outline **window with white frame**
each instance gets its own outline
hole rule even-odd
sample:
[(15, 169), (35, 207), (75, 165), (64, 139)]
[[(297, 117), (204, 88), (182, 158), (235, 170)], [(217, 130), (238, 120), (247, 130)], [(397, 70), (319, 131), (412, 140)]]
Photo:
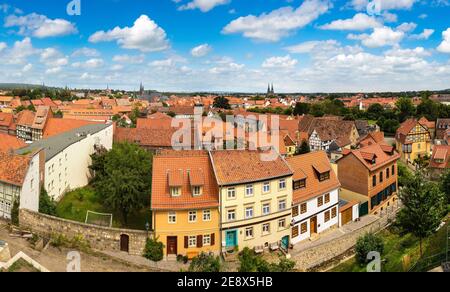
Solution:
[(236, 197), (236, 192), (235, 188), (228, 188), (227, 193), (228, 200), (229, 199), (235, 199)]
[(254, 191), (253, 189), (253, 185), (247, 185), (246, 188), (246, 196), (248, 197), (253, 196)]
[(253, 227), (248, 227), (250, 228), (246, 228), (245, 231), (245, 237), (246, 239), (250, 239), (254, 237)]
[(211, 210), (204, 210), (203, 213), (203, 221), (211, 221)]
[(193, 192), (193, 196), (200, 196), (201, 194), (201, 187), (199, 186), (194, 186), (192, 192)]
[(283, 179), (279, 181), (279, 189), (282, 190), (286, 189), (286, 179)]
[(168, 222), (171, 224), (175, 224), (176, 222), (176, 212), (172, 212), (174, 211), (168, 213)]
[(211, 235), (209, 234), (205, 234), (207, 235), (203, 235), (203, 246), (210, 246), (211, 244)]
[(265, 234), (269, 234), (270, 232), (270, 223), (266, 223), (262, 225), (262, 233)]
[(195, 236), (189, 236), (188, 241), (188, 243), (189, 247), (197, 247), (197, 237)]
[(253, 218), (254, 212), (254, 208), (252, 207), (246, 207), (245, 210), (245, 217), (246, 219)]
[(173, 187), (169, 190), (171, 191), (171, 196), (174, 197), (179, 197), (181, 194), (181, 189), (178, 187)]
[(263, 204), (263, 206), (262, 211), (263, 215), (269, 215), (270, 213), (270, 203), (267, 203)]
[(286, 219), (281, 219), (278, 221), (278, 225), (279, 229), (284, 229), (286, 226)]
[(197, 211), (189, 211), (188, 218), (188, 220), (190, 223), (198, 221), (197, 220)]
[(279, 212), (280, 211), (286, 210), (286, 199), (281, 199), (283, 200), (279, 200), (278, 205)]
[(270, 192), (270, 182), (265, 182), (263, 185), (263, 193), (267, 193)]
[(232, 210), (228, 210), (227, 213), (227, 217), (228, 221), (235, 221), (236, 219), (236, 212), (233, 208)]

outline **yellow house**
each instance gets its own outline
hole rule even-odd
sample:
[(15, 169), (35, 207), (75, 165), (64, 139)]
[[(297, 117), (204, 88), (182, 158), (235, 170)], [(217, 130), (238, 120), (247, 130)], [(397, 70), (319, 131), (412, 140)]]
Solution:
[(431, 155), (431, 135), (426, 123), (422, 123), (416, 119), (409, 119), (404, 122), (396, 132), (396, 143), (397, 149), (401, 156), (401, 160), (408, 163), (413, 164), (416, 159)]
[(288, 247), (290, 240), (290, 232), (292, 197), (292, 171), (282, 157), (272, 151), (272, 155), (258, 151), (234, 150), (230, 151), (216, 151), (210, 152), (211, 159), (219, 188), (220, 198), (221, 242), (223, 250), (241, 249), (245, 247), (254, 248), (259, 251), (266, 249), (275, 249), (283, 246)]
[(219, 217), (219, 194), (208, 152), (202, 151), (171, 151), (167, 150), (155, 155), (153, 159), (153, 169), (152, 186), (151, 207), (153, 214), (152, 224), (155, 235), (164, 245), (164, 255), (168, 258), (183, 255), (192, 258), (203, 252), (220, 254)]

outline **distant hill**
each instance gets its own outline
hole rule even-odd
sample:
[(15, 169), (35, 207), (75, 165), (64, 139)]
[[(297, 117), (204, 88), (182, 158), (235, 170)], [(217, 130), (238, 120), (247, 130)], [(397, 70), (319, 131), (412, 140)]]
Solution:
[(32, 89), (42, 87), (42, 85), (27, 84), (15, 83), (0, 83), (0, 89), (4, 90), (19, 89)]

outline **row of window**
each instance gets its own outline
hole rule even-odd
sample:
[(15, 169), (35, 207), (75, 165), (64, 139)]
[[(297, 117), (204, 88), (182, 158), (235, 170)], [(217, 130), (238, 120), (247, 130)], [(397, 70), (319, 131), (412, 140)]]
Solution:
[[(299, 236), (300, 234), (302, 235), (308, 232), (308, 222), (304, 222), (299, 225), (294, 226), (292, 229), (292, 237), (295, 238)], [(337, 216), (337, 207), (334, 208), (325, 212), (324, 215), (324, 222), (327, 223), (332, 219), (336, 218)]]
[[(308, 212), (308, 207), (306, 202), (298, 206), (293, 207), (293, 212), (292, 216), (295, 217), (299, 215), (299, 211), (302, 215)], [(317, 207), (321, 207), (325, 204), (326, 204), (330, 203), (331, 199), (329, 192), (328, 194), (326, 194), (317, 198)]]
[[(170, 188), (171, 197), (177, 197), (181, 196), (181, 187), (174, 187)], [(192, 186), (192, 194), (195, 198), (195, 196), (200, 196), (202, 193), (202, 187), (198, 186), (194, 186), (193, 188)]]
[[(245, 207), (245, 211), (244, 213), (245, 219), (250, 219), (254, 217), (255, 216), (254, 207), (252, 206), (247, 206)], [(236, 209), (230, 209), (228, 210), (227, 211), (227, 221), (233, 221), (237, 220), (236, 213)], [(262, 214), (263, 216), (271, 214), (271, 204), (269, 203), (264, 203), (262, 207)], [(287, 201), (286, 199), (282, 199), (278, 201), (278, 211), (282, 211), (287, 210)]]
[(185, 239), (185, 248), (193, 248), (207, 246), (211, 246), (215, 244), (215, 235), (213, 234), (203, 234), (205, 235), (191, 236), (186, 236)]
[(388, 199), (391, 195), (397, 191), (397, 187), (396, 183), (394, 183), (376, 195), (371, 198), (371, 208), (372, 210), (382, 203), (384, 201)]
[[(245, 195), (246, 197), (250, 197), (254, 196), (255, 193), (253, 184), (250, 184), (245, 186)], [(235, 187), (231, 187), (227, 189), (227, 197), (229, 200), (236, 199), (236, 189)], [(284, 190), (286, 190), (287, 184), (286, 179), (282, 179), (278, 181), (278, 189), (279, 191)], [(263, 185), (263, 193), (269, 193), (271, 190), (271, 183), (269, 182), (264, 182)]]
[(0, 212), (4, 212), (10, 214), (11, 212), (11, 202), (7, 202), (7, 201), (0, 200)]
[[(198, 212), (196, 211), (189, 211), (188, 214), (188, 221), (189, 223), (193, 223), (197, 222), (198, 216)], [(172, 211), (168, 213), (168, 223), (173, 224), (177, 223), (177, 213), (173, 211)], [(211, 210), (203, 210), (202, 213), (202, 220), (203, 222), (207, 222), (211, 221)]]
[[(269, 222), (270, 223), (265, 223), (261, 225), (262, 234), (260, 235), (265, 236), (271, 234), (271, 223)], [(253, 239), (255, 235), (254, 230), (254, 226), (245, 228), (245, 238), (246, 240)], [(282, 219), (278, 220), (278, 229), (285, 229), (286, 227), (286, 219)]]
[(386, 170), (380, 172), (377, 179), (377, 175), (374, 175), (372, 178), (372, 186), (375, 187), (376, 187), (378, 180), (380, 184), (384, 182), (384, 178), (385, 176), (387, 180), (388, 179), (392, 176), (394, 176), (396, 172), (395, 167), (395, 165), (391, 165), (393, 166), (389, 168), (386, 168)]

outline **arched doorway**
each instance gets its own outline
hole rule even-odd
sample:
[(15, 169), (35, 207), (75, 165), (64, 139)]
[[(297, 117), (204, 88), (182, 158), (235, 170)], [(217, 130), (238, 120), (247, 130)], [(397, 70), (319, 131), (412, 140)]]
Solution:
[(120, 250), (124, 252), (129, 252), (129, 236), (126, 234), (121, 234), (120, 239)]

